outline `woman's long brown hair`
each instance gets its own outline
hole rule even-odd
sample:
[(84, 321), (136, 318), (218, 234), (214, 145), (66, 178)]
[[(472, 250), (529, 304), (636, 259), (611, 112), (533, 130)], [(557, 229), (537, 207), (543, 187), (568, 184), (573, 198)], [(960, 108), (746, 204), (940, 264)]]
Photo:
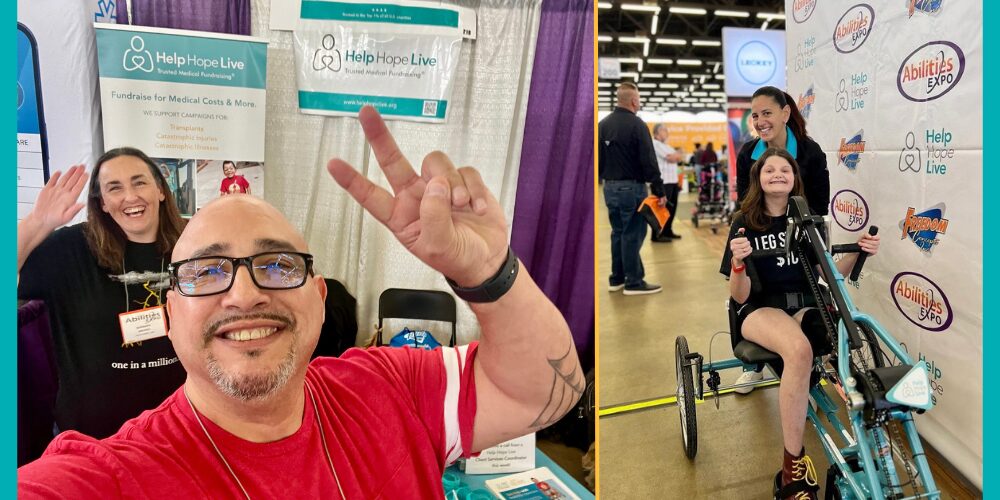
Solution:
[(147, 165), (159, 189), (164, 195), (164, 200), (159, 203), (159, 217), (156, 243), (158, 251), (169, 260), (173, 247), (180, 235), (186, 222), (180, 215), (172, 193), (165, 179), (156, 164), (141, 150), (129, 147), (121, 147), (106, 152), (98, 159), (90, 177), (87, 206), (88, 213), (85, 232), (89, 248), (97, 259), (99, 266), (115, 273), (124, 273), (123, 262), (127, 237), (122, 229), (109, 214), (102, 209), (102, 197), (99, 176), (103, 164), (110, 160), (123, 156), (131, 156), (139, 159)]
[(789, 196), (804, 196), (804, 189), (801, 182), (799, 166), (793, 157), (784, 148), (767, 148), (751, 168), (749, 188), (740, 208), (744, 225), (755, 231), (766, 231), (771, 223), (771, 217), (767, 215), (763, 189), (760, 180), (760, 172), (765, 162), (769, 157), (776, 156), (782, 157), (791, 165), (794, 178), (793, 186)]

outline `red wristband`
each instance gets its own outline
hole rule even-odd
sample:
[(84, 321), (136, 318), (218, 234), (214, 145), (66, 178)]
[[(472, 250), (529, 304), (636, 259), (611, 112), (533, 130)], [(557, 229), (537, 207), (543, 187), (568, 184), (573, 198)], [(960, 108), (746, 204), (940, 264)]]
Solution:
[(744, 264), (737, 267), (732, 267), (731, 271), (734, 273), (741, 273), (745, 270), (746, 266), (745, 264)]

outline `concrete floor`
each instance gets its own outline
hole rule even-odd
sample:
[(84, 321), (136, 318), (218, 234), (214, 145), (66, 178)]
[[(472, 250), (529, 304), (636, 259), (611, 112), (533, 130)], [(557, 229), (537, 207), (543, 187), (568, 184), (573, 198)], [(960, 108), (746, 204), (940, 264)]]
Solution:
[[(709, 340), (716, 331), (729, 331), (725, 303), (728, 293), (727, 281), (718, 272), (728, 227), (721, 227), (715, 235), (704, 221), (696, 230), (690, 221), (693, 195), (681, 194), (679, 214), (673, 228), (684, 237), (668, 244), (646, 242), (641, 251), (647, 281), (663, 285), (663, 293), (633, 297), (605, 290), (610, 268), (610, 228), (603, 198), (597, 201), (598, 232), (599, 404), (601, 408), (671, 396), (675, 394), (674, 337), (686, 335), (690, 350), (709, 358)], [(689, 498), (770, 499), (773, 477), (781, 465), (782, 452), (777, 387), (761, 388), (746, 396), (734, 395), (721, 396), (719, 410), (711, 399), (697, 406), (698, 454), (690, 461), (683, 452), (678, 407), (670, 405), (606, 416), (599, 419), (599, 486), (602, 499)], [(822, 487), (828, 466), (815, 433), (807, 426), (804, 445), (814, 461)], [(732, 357), (728, 335), (718, 335), (711, 355), (718, 360)], [(950, 487), (938, 481), (947, 498), (973, 498), (960, 487)], [(722, 373), (724, 384), (738, 376), (738, 369)]]

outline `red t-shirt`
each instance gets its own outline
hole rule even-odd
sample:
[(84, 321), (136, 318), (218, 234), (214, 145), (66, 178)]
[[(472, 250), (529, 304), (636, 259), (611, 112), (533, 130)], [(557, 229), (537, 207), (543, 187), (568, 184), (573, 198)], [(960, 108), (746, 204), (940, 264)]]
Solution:
[[(469, 456), (476, 405), (473, 362), (478, 344), (429, 351), (406, 348), (351, 349), (339, 358), (318, 358), (309, 365), (305, 379), (314, 392), (333, 464), (347, 498), (442, 498), (444, 494), (441, 479), (445, 467), (460, 456)], [(125, 423), (117, 434), (100, 441), (70, 430), (57, 436), (40, 459), (18, 469), (19, 498), (243, 498), (241, 491), (199, 426), (180, 388), (157, 408)], [(306, 392), (303, 423), (293, 435), (272, 443), (253, 443), (236, 437), (202, 416), (201, 420), (251, 498), (340, 498), (318, 432), (312, 401)]]
[(221, 194), (247, 193), (249, 191), (250, 185), (243, 175), (236, 175), (231, 178), (227, 177), (223, 177), (220, 189)]

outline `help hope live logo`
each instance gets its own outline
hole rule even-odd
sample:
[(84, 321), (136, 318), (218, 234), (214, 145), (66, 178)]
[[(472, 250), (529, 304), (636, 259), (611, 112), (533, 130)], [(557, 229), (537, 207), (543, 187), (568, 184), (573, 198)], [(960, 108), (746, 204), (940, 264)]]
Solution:
[[(920, 131), (908, 131), (904, 141), (904, 145), (899, 156), (898, 167), (900, 172), (924, 173), (934, 175), (945, 175), (948, 171), (948, 166), (955, 160), (955, 149), (951, 146), (954, 140), (952, 132), (943, 127), (939, 129), (933, 128)], [(916, 144), (922, 138), (926, 147), (922, 150)]]

